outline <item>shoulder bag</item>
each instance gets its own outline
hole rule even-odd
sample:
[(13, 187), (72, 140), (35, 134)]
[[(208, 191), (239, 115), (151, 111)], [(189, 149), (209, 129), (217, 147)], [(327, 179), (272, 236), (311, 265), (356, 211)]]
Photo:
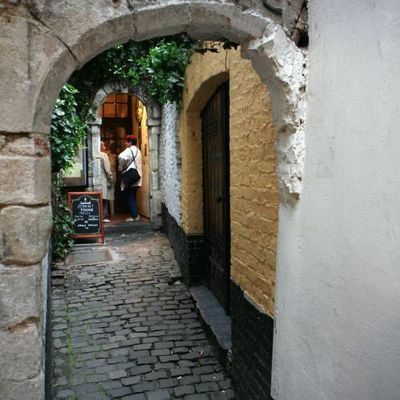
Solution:
[[(130, 163), (129, 163), (124, 171), (121, 175), (121, 179), (125, 186), (126, 187), (130, 187), (140, 180), (141, 177), (137, 169), (137, 166), (135, 159), (136, 158), (133, 154), (132, 149), (130, 149), (130, 150), (132, 154), (132, 159)], [(132, 168), (128, 169), (132, 162), (135, 162), (135, 166), (136, 168)], [(136, 155), (137, 156), (138, 152)]]

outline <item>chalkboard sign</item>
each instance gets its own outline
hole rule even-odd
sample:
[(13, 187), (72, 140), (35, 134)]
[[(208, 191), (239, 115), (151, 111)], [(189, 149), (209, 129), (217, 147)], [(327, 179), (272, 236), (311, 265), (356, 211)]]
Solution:
[(68, 192), (68, 202), (72, 217), (74, 234), (71, 236), (74, 238), (95, 238), (100, 237), (104, 244), (104, 230), (103, 219), (102, 196), (102, 192)]

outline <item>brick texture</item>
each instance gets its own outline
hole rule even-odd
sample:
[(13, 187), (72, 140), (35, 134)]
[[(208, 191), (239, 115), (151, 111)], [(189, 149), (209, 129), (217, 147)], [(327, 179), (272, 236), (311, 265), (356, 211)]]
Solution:
[(243, 400), (272, 400), (270, 394), (272, 351), (273, 327), (273, 321), (271, 317), (263, 313), (247, 300), (242, 290), (233, 282), (231, 282), (232, 338), (232, 368), (231, 373), (238, 399)]
[(183, 278), (187, 284), (192, 285), (203, 282), (205, 278), (204, 257), (204, 245), (203, 236), (194, 234), (190, 235), (186, 234), (184, 230), (180, 227), (176, 221), (169, 213), (164, 203), (162, 206), (162, 214), (163, 226), (168, 236), (174, 250), (174, 254), (180, 268)]
[(219, 84), (228, 78), (230, 82), (230, 149), (231, 171), (230, 179), (231, 189), (231, 276), (259, 307), (272, 316), (274, 308), (276, 243), (279, 199), (277, 186), (275, 148), (275, 133), (269, 93), (249, 62), (241, 58), (239, 50), (225, 51), (221, 49), (219, 53), (207, 53), (203, 55), (194, 55), (186, 73), (186, 82), (180, 122), (180, 132), (182, 152), (182, 226), (187, 235), (203, 233), (201, 134), (200, 112)]
[(279, 202), (276, 173), (275, 142), (275, 133), (270, 98), (267, 89), (252, 67), (250, 62), (240, 58), (236, 51), (231, 57), (230, 76), (230, 111), (231, 205), (231, 253), (232, 277), (252, 298), (261, 308), (273, 316), (274, 309), (276, 244)]

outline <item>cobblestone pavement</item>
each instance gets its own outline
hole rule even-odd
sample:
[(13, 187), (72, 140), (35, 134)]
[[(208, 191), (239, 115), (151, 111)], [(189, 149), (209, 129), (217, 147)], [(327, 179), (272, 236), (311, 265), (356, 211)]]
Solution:
[(83, 400), (121, 399), (132, 400), (162, 400), (166, 399), (209, 400), (234, 399), (231, 384), (216, 359), (196, 314), (194, 304), (186, 287), (177, 278), (179, 274), (168, 240), (162, 233), (148, 232), (130, 235), (113, 234), (108, 245), (121, 257), (120, 261), (101, 265), (72, 266), (54, 272), (58, 277), (52, 279), (52, 300), (53, 374), (52, 387), (54, 399)]

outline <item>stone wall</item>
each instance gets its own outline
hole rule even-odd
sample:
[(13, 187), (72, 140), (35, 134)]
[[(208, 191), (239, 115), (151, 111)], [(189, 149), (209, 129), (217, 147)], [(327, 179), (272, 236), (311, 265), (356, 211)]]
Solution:
[(160, 155), (159, 153), (162, 202), (167, 209), (170, 216), (174, 218), (177, 224), (181, 226), (181, 154), (180, 149), (178, 112), (176, 104), (169, 103), (162, 107), (162, 115), (160, 143)]
[[(45, 358), (43, 345), (46, 327), (47, 281), (48, 262), (46, 254), (51, 224), (51, 217), (49, 204), (50, 194), (50, 162), (48, 142), (46, 136), (36, 135), (0, 135), (0, 222), (0, 357), (2, 364), (0, 371), (0, 399), (14, 400), (41, 398), (44, 394), (44, 370)], [(35, 187), (35, 181), (42, 183)]]
[(275, 139), (275, 130), (272, 113), (271, 102), (267, 87), (261, 81), (248, 61), (241, 58), (239, 50), (224, 51), (221, 47), (219, 53), (207, 53), (203, 55), (194, 55), (186, 73), (186, 83), (181, 116), (182, 170), (182, 199), (183, 227), (187, 234), (202, 233), (202, 172), (201, 127), (199, 113), (218, 85), (224, 80), (229, 79), (230, 85), (230, 180), (231, 214), (231, 253), (232, 279), (267, 313), (272, 316), (274, 307), (276, 245), (279, 203), (276, 172)]

